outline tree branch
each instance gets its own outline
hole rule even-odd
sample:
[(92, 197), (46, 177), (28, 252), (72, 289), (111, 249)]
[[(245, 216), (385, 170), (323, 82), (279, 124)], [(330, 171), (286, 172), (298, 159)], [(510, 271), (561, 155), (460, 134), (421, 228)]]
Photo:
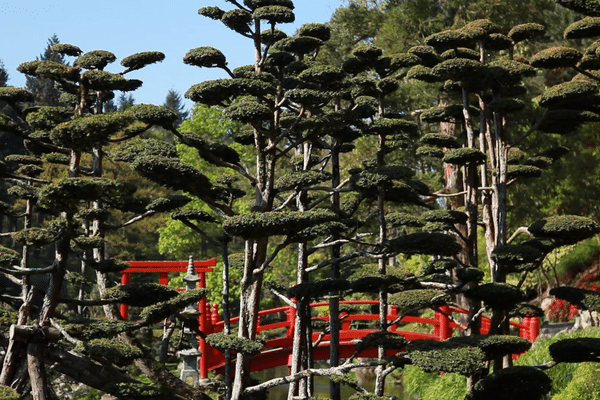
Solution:
[(244, 390), (244, 394), (254, 393), (266, 390), (270, 388), (296, 381), (313, 376), (323, 376), (342, 375), (351, 370), (356, 368), (376, 366), (380, 365), (380, 362), (376, 361), (368, 361), (364, 362), (360, 362), (349, 364), (345, 364), (337, 367), (333, 367), (325, 369), (309, 369), (303, 370), (295, 374), (270, 380), (255, 386), (248, 387)]

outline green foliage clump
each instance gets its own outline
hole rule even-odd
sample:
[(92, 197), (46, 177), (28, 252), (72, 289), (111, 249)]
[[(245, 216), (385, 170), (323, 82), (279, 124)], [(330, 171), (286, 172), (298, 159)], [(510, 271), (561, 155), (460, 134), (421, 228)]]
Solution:
[(104, 238), (98, 236), (92, 237), (82, 237), (73, 238), (73, 241), (78, 248), (83, 250), (88, 249), (99, 248), (103, 246), (104, 242)]
[(186, 221), (184, 220), (195, 221), (210, 222), (214, 222), (217, 220), (213, 216), (206, 212), (201, 210), (181, 210), (174, 212), (170, 217), (175, 220)]
[[(491, 258), (501, 266), (506, 267), (513, 268), (518, 271), (526, 269), (535, 268), (540, 264), (544, 254), (538, 249), (534, 247), (523, 245), (518, 245), (508, 244), (506, 245), (502, 245), (497, 247), (493, 250)], [(525, 264), (533, 264), (532, 266), (528, 266)]]
[(484, 272), (476, 268), (468, 267), (470, 268), (464, 268), (456, 270), (456, 275), (457, 279), (464, 283), (469, 282), (479, 282), (483, 280), (484, 276)]
[(47, 185), (40, 191), (39, 198), (40, 205), (47, 208), (63, 210), (72, 205), (74, 201), (93, 201), (101, 199), (107, 202), (107, 204), (115, 204), (118, 200), (132, 195), (135, 190), (135, 188), (129, 184), (104, 178), (96, 178), (92, 179), (82, 178), (68, 178), (56, 183)]
[(147, 51), (133, 54), (122, 59), (121, 64), (122, 66), (126, 67), (128, 71), (138, 70), (148, 65), (164, 60), (165, 56), (164, 53), (156, 51)]
[(308, 23), (303, 25), (297, 30), (296, 34), (299, 36), (307, 36), (316, 38), (325, 41), (329, 40), (331, 35), (331, 29), (328, 25), (320, 23)]
[(126, 284), (113, 287), (105, 291), (103, 295), (103, 299), (112, 301), (115, 303), (123, 303), (132, 306), (146, 307), (156, 303), (157, 302), (172, 299), (178, 295), (178, 291), (165, 285), (163, 285), (152, 283), (146, 283), (144, 284)]
[(210, 290), (198, 288), (193, 290), (187, 290), (183, 292), (179, 292), (178, 296), (166, 301), (156, 303), (144, 308), (139, 315), (144, 321), (145, 324), (152, 324), (157, 323), (173, 314), (177, 313), (189, 304), (196, 303), (201, 299), (205, 297)]
[(432, 73), (440, 78), (444, 80), (449, 79), (460, 81), (471, 77), (479, 73), (484, 66), (478, 61), (466, 58), (454, 58), (443, 61), (432, 68)]
[[(421, 113), (421, 120), (428, 123), (449, 122), (459, 122), (464, 121), (463, 106), (458, 104), (452, 104), (454, 105), (436, 107), (432, 108), (426, 110)], [(478, 110), (473, 108), (469, 110), (472, 111), (472, 115), (478, 115)]]
[(69, 56), (77, 57), (78, 56), (82, 54), (82, 50), (77, 46), (71, 44), (63, 43), (57, 43), (51, 47), (51, 50), (55, 52)]
[(539, 178), (542, 174), (542, 169), (537, 167), (533, 165), (509, 165), (506, 171), (506, 175), (509, 179), (522, 178)]
[(506, 283), (493, 282), (478, 286), (467, 291), (464, 293), (467, 297), (483, 301), (487, 305), (485, 306), (495, 310), (510, 310), (518, 303), (526, 300), (526, 296), (521, 290), (514, 286)]
[(442, 233), (411, 233), (413, 234), (404, 235), (394, 239), (389, 240), (386, 246), (390, 251), (398, 252), (406, 254), (426, 254), (446, 256), (450, 256), (456, 254), (461, 250), (461, 246), (452, 236)]
[(13, 234), (12, 237), (14, 240), (20, 243), (35, 247), (40, 247), (51, 243), (55, 239), (55, 235), (53, 232), (40, 228), (35, 227), (22, 230)]
[(257, 19), (265, 20), (272, 24), (281, 23), (291, 23), (295, 21), (295, 16), (293, 12), (290, 8), (283, 6), (274, 5), (272, 6), (263, 6), (255, 9), (252, 13), (252, 18)]
[(411, 290), (406, 290), (390, 295), (389, 300), (390, 304), (396, 305), (405, 308), (410, 309), (420, 307), (441, 306), (446, 304), (450, 299), (449, 295), (434, 289), (415, 289)]
[(152, 156), (169, 158), (173, 158), (177, 156), (177, 152), (174, 145), (150, 138), (142, 140), (138, 139), (130, 140), (110, 152), (109, 154), (112, 159), (117, 161), (134, 162), (138, 157), (145, 156)]
[(131, 164), (131, 168), (143, 176), (157, 183), (176, 190), (183, 190), (199, 196), (210, 195), (215, 195), (213, 187), (208, 178), (195, 168), (177, 159), (173, 158), (146, 156), (140, 156)]
[(600, 36), (600, 18), (594, 17), (586, 17), (582, 19), (573, 23), (567, 27), (564, 31), (564, 35), (565, 39), (578, 39), (589, 38), (593, 37)]
[(551, 108), (558, 108), (569, 105), (569, 103), (575, 103), (586, 99), (589, 95), (597, 92), (598, 88), (597, 84), (590, 82), (577, 80), (579, 81), (570, 80), (572, 81), (560, 83), (547, 89), (540, 97), (539, 104), (544, 107)]
[(325, 279), (321, 280), (302, 283), (296, 285), (287, 290), (287, 296), (291, 298), (295, 298), (299, 300), (308, 298), (317, 299), (333, 291), (342, 291), (347, 290), (350, 286), (349, 281), (342, 279)]
[(307, 170), (309, 171), (300, 171), (288, 173), (280, 177), (275, 186), (279, 190), (289, 190), (298, 187), (306, 187), (320, 183), (331, 179), (331, 174), (325, 171)]
[(102, 339), (100, 338), (114, 337), (120, 333), (130, 331), (135, 327), (133, 322), (118, 320), (96, 319), (87, 319), (79, 321), (60, 321), (61, 326), (72, 336), (81, 340)]
[(9, 86), (0, 87), (0, 100), (5, 101), (10, 103), (25, 102), (33, 100), (33, 94), (27, 90), (20, 88), (13, 87)]
[(357, 345), (357, 351), (361, 351), (370, 347), (377, 347), (382, 346), (387, 349), (395, 349), (399, 350), (404, 349), (408, 342), (408, 340), (401, 335), (396, 333), (390, 332), (372, 332), (366, 336), (361, 339)]
[(150, 211), (161, 212), (170, 211), (184, 206), (192, 200), (190, 198), (184, 195), (172, 195), (163, 198), (159, 198), (155, 200), (145, 208)]
[(544, 33), (546, 29), (543, 25), (536, 23), (527, 23), (521, 24), (515, 26), (508, 32), (508, 36), (513, 42), (517, 43), (526, 40)]
[(530, 225), (528, 229), (530, 233), (537, 237), (556, 239), (569, 243), (575, 243), (587, 239), (600, 232), (600, 226), (590, 219), (583, 217), (571, 215), (559, 215), (536, 221)]
[(26, 62), (19, 65), (16, 69), (20, 72), (27, 75), (59, 80), (78, 81), (80, 70), (77, 68), (70, 67), (64, 64), (48, 60), (38, 60), (36, 61)]
[(477, 149), (467, 147), (465, 148), (451, 149), (446, 152), (443, 157), (442, 161), (446, 163), (458, 165), (477, 164), (481, 164), (485, 163), (487, 158), (486, 155)]
[(225, 111), (225, 115), (235, 121), (243, 123), (258, 123), (272, 118), (272, 111), (267, 105), (259, 103), (252, 99), (245, 98), (229, 105)]
[(425, 43), (439, 51), (446, 51), (444, 50), (460, 47), (469, 47), (473, 44), (473, 39), (468, 35), (464, 32), (460, 30), (448, 30), (433, 34), (425, 38)]
[(600, 4), (593, 0), (556, 0), (557, 3), (564, 7), (569, 9), (583, 14), (588, 16), (600, 17)]
[(432, 83), (440, 81), (439, 76), (433, 73), (431, 68), (421, 65), (416, 65), (411, 67), (407, 73), (406, 78), (409, 79), (413, 79), (420, 80), (424, 82)]
[(176, 113), (170, 109), (164, 106), (157, 106), (149, 104), (136, 104), (128, 108), (126, 112), (132, 114), (134, 118), (147, 124), (160, 126), (166, 129), (172, 128), (173, 124), (177, 119), (178, 117)]
[(523, 400), (541, 400), (552, 388), (552, 383), (550, 379), (544, 372), (537, 368), (525, 366), (517, 366), (497, 371), (476, 383), (473, 389), (464, 400), (502, 400), (506, 399)]
[(449, 373), (457, 373), (468, 376), (481, 370), (486, 357), (484, 352), (477, 347), (466, 345), (457, 345), (456, 341), (449, 339), (443, 341), (439, 341), (432, 339), (420, 339), (409, 342), (406, 348), (409, 357), (414, 365), (426, 372)]
[(259, 237), (281, 235), (291, 235), (303, 229), (319, 224), (335, 220), (337, 216), (332, 212), (325, 209), (317, 209), (303, 212), (281, 212), (259, 213), (251, 213), (235, 216), (228, 219), (223, 222), (223, 228), (228, 234), (245, 238)]
[(453, 210), (448, 210), (440, 209), (438, 210), (433, 210), (427, 211), (421, 214), (420, 217), (423, 221), (432, 222), (441, 222), (451, 224), (466, 224), (468, 217), (464, 212)]
[(108, 114), (88, 115), (57, 125), (51, 132), (51, 137), (54, 142), (61, 145), (81, 149), (91, 149), (94, 145), (106, 144), (109, 136), (115, 134), (126, 127), (133, 122), (133, 118), (129, 114), (123, 113), (106, 113)]
[(116, 56), (112, 53), (108, 51), (102, 50), (94, 50), (86, 53), (78, 57), (73, 63), (74, 66), (86, 69), (96, 69), (101, 70), (105, 68), (108, 64), (113, 62), (116, 60)]
[(580, 288), (570, 287), (557, 287), (550, 290), (550, 295), (569, 302), (576, 305), (581, 308), (593, 311), (600, 311), (600, 293), (593, 291)]
[(250, 354), (255, 354), (261, 351), (264, 346), (264, 344), (257, 341), (253, 341), (248, 339), (240, 338), (234, 335), (226, 335), (222, 333), (214, 333), (206, 336), (206, 342), (211, 346), (223, 352), (227, 349), (229, 349), (235, 352)]
[(307, 54), (312, 52), (323, 45), (323, 41), (319, 39), (314, 37), (304, 36), (297, 36), (293, 37), (290, 37), (280, 40), (273, 45), (271, 49), (273, 52), (277, 52), (281, 51), (301, 55)]
[(87, 87), (94, 90), (119, 90), (128, 91), (133, 90), (141, 86), (142, 82), (138, 80), (128, 80), (118, 74), (110, 73), (106, 71), (96, 70), (91, 70), (82, 74), (82, 83)]
[(173, 390), (169, 387), (165, 386), (161, 387), (143, 383), (118, 383), (109, 385), (106, 392), (114, 393), (117, 397), (124, 398), (156, 400), (169, 400), (174, 398)]
[(17, 400), (21, 399), (21, 395), (15, 390), (7, 386), (0, 386), (0, 398), (4, 399), (5, 400)]
[(89, 355), (93, 358), (103, 358), (117, 365), (127, 365), (134, 359), (142, 356), (142, 351), (136, 347), (122, 342), (117, 339), (100, 338), (102, 339), (94, 339), (80, 342), (76, 345), (75, 350)]
[(555, 361), (559, 362), (576, 363), (590, 361), (596, 362), (600, 361), (600, 338), (580, 337), (560, 340), (550, 345), (549, 350), (550, 354)]
[(73, 111), (63, 107), (54, 107), (42, 106), (37, 111), (27, 114), (26, 119), (29, 124), (36, 130), (50, 130), (59, 124), (68, 121), (73, 115)]
[(420, 138), (420, 142), (426, 145), (434, 146), (442, 148), (458, 148), (459, 145), (455, 137), (450, 135), (435, 133), (432, 133), (424, 135)]
[(200, 67), (206, 67), (210, 68), (214, 67), (225, 68), (227, 64), (226, 59), (221, 51), (212, 47), (205, 46), (197, 48), (191, 50), (185, 55), (183, 60), (185, 64), (194, 65)]

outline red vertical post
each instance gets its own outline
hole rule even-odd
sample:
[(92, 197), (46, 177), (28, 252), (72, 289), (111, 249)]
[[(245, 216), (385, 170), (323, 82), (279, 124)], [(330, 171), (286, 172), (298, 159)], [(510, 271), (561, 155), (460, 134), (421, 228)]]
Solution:
[[(198, 345), (198, 349), (201, 354), (199, 361), (199, 373), (201, 378), (208, 378), (208, 350), (204, 337), (199, 337)], [(199, 330), (204, 333), (208, 334), (207, 330), (210, 316), (210, 305), (206, 305), (206, 298), (204, 297), (199, 301), (198, 308), (200, 313), (199, 317)], [(199, 284), (199, 288), (206, 288), (205, 279), (205, 273), (200, 271), (199, 275), (200, 279)]]
[(169, 281), (168, 272), (160, 272), (159, 275), (159, 284), (164, 285), (168, 285)]
[(295, 321), (296, 308), (292, 306), (288, 306), (287, 311), (287, 325), (288, 323), (287, 332), (287, 337), (291, 339), (294, 335)]
[(519, 336), (526, 339), (530, 340), (530, 336), (529, 333), (530, 329), (529, 325), (530, 323), (529, 318), (530, 320), (529, 316), (524, 316), (519, 329)]
[(452, 334), (452, 331), (450, 325), (450, 320), (444, 313), (448, 314), (451, 312), (449, 306), (446, 305), (439, 308), (441, 312), (435, 311), (435, 318), (436, 322), (435, 327), (435, 335), (438, 340), (442, 340), (450, 338)]
[[(121, 304), (120, 307), (120, 314), (122, 318), (126, 321), (128, 320), (128, 314), (129, 306), (126, 304)], [(122, 273), (121, 279), (121, 283), (122, 285), (130, 283), (130, 274), (128, 273)]]
[[(391, 316), (394, 321), (399, 317), (398, 312), (398, 306), (391, 306)], [(392, 332), (396, 332), (397, 330), (398, 324), (396, 323), (391, 326), (391, 330)]]
[(530, 317), (530, 330), (529, 328), (530, 339), (528, 339), (532, 342), (536, 340), (540, 333), (540, 321), (538, 316), (534, 316)]

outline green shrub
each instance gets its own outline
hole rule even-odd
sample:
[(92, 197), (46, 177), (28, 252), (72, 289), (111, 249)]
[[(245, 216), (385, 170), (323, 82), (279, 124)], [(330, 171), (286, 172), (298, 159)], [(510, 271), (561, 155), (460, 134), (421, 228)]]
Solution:
[[(577, 331), (570, 333), (562, 333), (550, 338), (543, 340), (538, 339), (535, 343), (534, 347), (527, 353), (520, 357), (515, 363), (515, 365), (539, 365), (552, 360), (549, 350), (550, 345), (560, 340), (569, 338), (590, 337), (600, 337), (600, 328), (595, 327)], [(550, 394), (554, 396), (552, 399), (558, 398), (556, 395), (562, 393), (570, 384), (577, 375), (578, 368), (585, 364), (565, 363), (561, 363), (545, 371), (552, 381), (553, 388)], [(561, 398), (561, 400), (570, 399), (580, 399), (576, 396), (574, 397), (567, 397)], [(595, 366), (597, 364), (590, 364)]]
[(551, 398), (554, 400), (594, 400), (600, 398), (600, 366), (596, 363), (581, 363), (573, 375), (573, 378), (562, 392)]

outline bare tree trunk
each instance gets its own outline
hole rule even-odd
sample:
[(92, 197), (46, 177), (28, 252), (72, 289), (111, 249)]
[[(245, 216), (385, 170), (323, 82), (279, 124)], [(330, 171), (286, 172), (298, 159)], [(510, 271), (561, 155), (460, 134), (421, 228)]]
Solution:
[[(330, 350), (330, 367), (338, 367), (340, 356), (339, 341), (339, 319), (340, 313), (339, 309), (340, 293), (339, 291), (330, 292), (329, 308)], [(340, 164), (339, 155), (340, 143), (335, 139), (333, 139), (331, 152), (332, 178), (332, 187), (337, 187), (340, 183)], [(330, 399), (335, 400), (341, 400), (341, 388), (339, 382), (330, 381), (329, 389), (330, 393)], [(339, 263), (332, 263), (330, 270), (330, 277), (333, 279), (340, 279), (340, 267)], [(331, 206), (334, 211), (339, 211), (340, 207), (340, 196), (337, 191), (331, 198)], [(336, 245), (331, 247), (331, 259), (339, 259), (341, 254), (341, 245)], [(331, 241), (336, 241), (340, 235), (334, 234)]]
[(34, 400), (51, 400), (52, 398), (48, 382), (43, 361), (44, 359), (44, 351), (45, 345), (37, 344), (27, 344), (27, 357), (28, 371), (31, 387), (31, 394)]

